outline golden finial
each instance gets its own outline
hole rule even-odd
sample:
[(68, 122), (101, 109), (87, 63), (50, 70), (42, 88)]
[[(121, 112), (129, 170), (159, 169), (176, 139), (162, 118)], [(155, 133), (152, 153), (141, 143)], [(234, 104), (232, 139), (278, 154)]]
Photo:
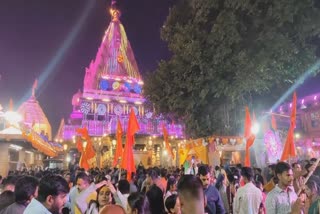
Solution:
[(118, 21), (121, 15), (121, 13), (119, 9), (117, 7), (117, 2), (114, 0), (112, 0), (110, 10), (109, 8), (109, 12), (112, 18), (112, 21)]

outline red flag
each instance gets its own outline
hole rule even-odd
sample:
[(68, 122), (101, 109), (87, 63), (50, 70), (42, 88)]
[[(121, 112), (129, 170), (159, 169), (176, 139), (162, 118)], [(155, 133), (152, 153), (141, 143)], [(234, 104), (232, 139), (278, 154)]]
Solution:
[(246, 138), (250, 137), (251, 133), (251, 126), (252, 128), (250, 114), (249, 109), (247, 106), (245, 109), (245, 117), (244, 132), (244, 137)]
[(247, 140), (246, 142), (246, 146), (245, 161), (245, 165), (246, 167), (250, 167), (251, 163), (250, 162), (250, 148), (253, 144), (255, 139), (255, 135), (252, 134)]
[[(88, 132), (87, 128), (83, 127), (85, 128), (79, 128), (75, 131), (80, 134), (81, 134), (81, 137), (87, 142), (85, 148), (84, 148), (78, 144), (77, 143), (78, 150), (82, 148), (82, 153), (79, 164), (80, 166), (81, 167), (86, 169), (87, 171), (89, 168), (88, 160), (89, 160), (94, 157), (95, 157), (95, 153), (91, 139), (88, 133)], [(80, 142), (82, 141), (77, 141)]]
[(168, 153), (171, 157), (173, 159), (174, 159), (174, 155), (171, 147), (169, 144), (169, 137), (168, 132), (164, 124), (163, 125), (163, 135), (166, 148), (166, 149)]
[(130, 181), (131, 179), (131, 173), (136, 171), (135, 166), (133, 154), (134, 134), (140, 129), (139, 126), (137, 119), (132, 108), (131, 109), (128, 124), (127, 134), (125, 147), (122, 160), (121, 167), (122, 168), (126, 170), (127, 170), (127, 180)]
[(290, 125), (287, 136), (283, 152), (281, 157), (281, 161), (284, 161), (290, 158), (291, 157), (296, 157), (296, 153), (294, 141), (294, 131), (296, 124), (296, 103), (297, 101), (296, 92), (294, 92), (293, 97), (292, 108), (290, 121)]
[(116, 136), (117, 140), (117, 144), (116, 151), (114, 157), (113, 166), (115, 167), (118, 163), (119, 159), (122, 155), (123, 151), (122, 142), (122, 132), (123, 132), (120, 120), (118, 118), (117, 127)]
[[(245, 117), (244, 132), (244, 136), (246, 139), (246, 145), (245, 162), (245, 166), (250, 167), (250, 148), (253, 144), (255, 139), (255, 135), (251, 133), (252, 123), (251, 124), (250, 112), (248, 107), (246, 107), (245, 110)], [(255, 119), (255, 114), (254, 116), (254, 121)]]
[(277, 130), (277, 125), (276, 120), (273, 114), (271, 117), (271, 126), (273, 130)]

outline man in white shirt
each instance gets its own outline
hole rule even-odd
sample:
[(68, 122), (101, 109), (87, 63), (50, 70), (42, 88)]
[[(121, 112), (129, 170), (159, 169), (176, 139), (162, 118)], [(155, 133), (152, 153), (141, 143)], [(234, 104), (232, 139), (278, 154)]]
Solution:
[(261, 190), (256, 187), (252, 182), (254, 175), (252, 168), (248, 167), (243, 167), (241, 170), (241, 176), (242, 176), (245, 183), (245, 185), (239, 188), (235, 195), (235, 198), (233, 204), (233, 213), (236, 214), (254, 214), (259, 213), (259, 208), (262, 201), (262, 194)]
[(268, 193), (266, 200), (266, 213), (269, 214), (298, 214), (302, 213), (303, 203), (298, 197), (294, 190), (293, 185), (293, 180), (294, 180), (292, 168), (288, 163), (284, 162), (278, 162), (275, 168), (275, 174), (279, 180), (278, 184), (273, 189), (272, 191)]

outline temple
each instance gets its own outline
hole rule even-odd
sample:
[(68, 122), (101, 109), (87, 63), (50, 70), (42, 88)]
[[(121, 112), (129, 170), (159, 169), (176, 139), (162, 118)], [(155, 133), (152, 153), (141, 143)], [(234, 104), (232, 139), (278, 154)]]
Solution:
[[(116, 132), (117, 120), (119, 119), (125, 134), (127, 128), (128, 118), (131, 108), (133, 109), (137, 117), (140, 127), (136, 141), (136, 147), (145, 150), (148, 141), (155, 139), (162, 136), (162, 128), (164, 124), (167, 128), (169, 135), (177, 139), (184, 137), (183, 126), (168, 120), (160, 115), (156, 115), (151, 104), (143, 97), (143, 83), (135, 57), (123, 25), (120, 21), (121, 12), (113, 2), (109, 11), (111, 19), (95, 58), (85, 70), (83, 93), (80, 89), (73, 97), (72, 100), (73, 110), (68, 121), (62, 122), (56, 137), (56, 141), (72, 141), (76, 135), (76, 129), (80, 127), (87, 127), (90, 137), (100, 137), (113, 136)], [(162, 147), (163, 138), (158, 145)]]

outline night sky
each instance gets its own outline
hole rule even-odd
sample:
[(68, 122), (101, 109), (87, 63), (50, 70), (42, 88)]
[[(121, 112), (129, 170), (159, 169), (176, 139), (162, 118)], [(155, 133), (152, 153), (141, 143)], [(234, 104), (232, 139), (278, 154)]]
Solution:
[[(85, 69), (95, 57), (105, 31), (110, 21), (110, 17), (106, 10), (110, 4), (110, 0), (0, 0), (0, 104), (6, 107), (11, 96), (16, 108), (20, 105), (27, 93), (31, 88), (35, 79), (39, 77), (41, 73), (47, 70), (49, 65), (55, 60), (59, 49), (81, 17), (86, 6), (91, 3), (93, 7), (88, 16), (81, 25), (79, 32), (70, 43), (70, 48), (65, 50), (65, 53), (50, 70), (52, 71), (44, 83), (40, 82), (36, 95), (53, 128), (53, 136), (54, 136), (61, 118), (67, 119), (72, 109), (71, 101), (72, 95), (82, 88)], [(122, 13), (121, 20), (125, 28), (132, 47), (142, 75), (149, 71), (154, 70), (161, 59), (167, 59), (170, 55), (166, 45), (160, 38), (160, 28), (163, 24), (169, 12), (169, 7), (173, 5), (176, 0), (118, 0)], [(298, 91), (298, 95), (302, 96), (320, 91), (320, 75), (307, 81)], [(31, 96), (30, 92), (27, 97)]]

